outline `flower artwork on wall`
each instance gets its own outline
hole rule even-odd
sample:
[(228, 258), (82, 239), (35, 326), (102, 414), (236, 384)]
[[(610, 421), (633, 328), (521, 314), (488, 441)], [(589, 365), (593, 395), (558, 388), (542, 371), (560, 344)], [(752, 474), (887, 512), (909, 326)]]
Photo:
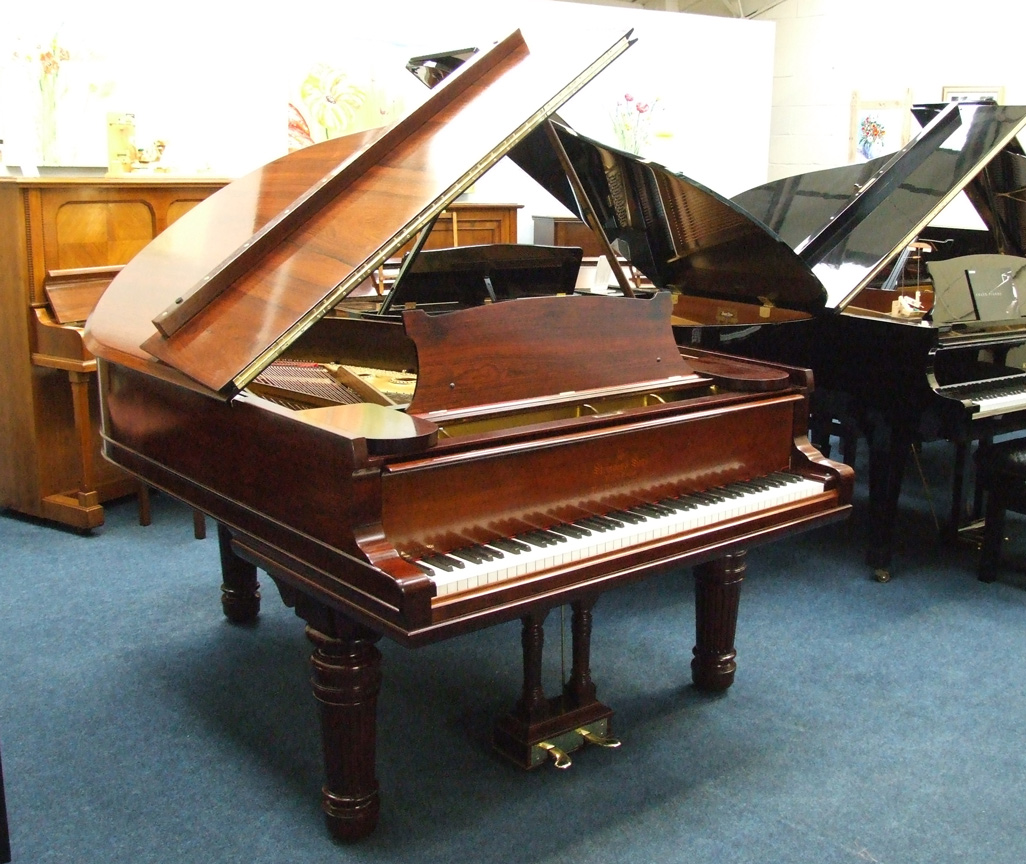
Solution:
[(650, 100), (635, 97), (628, 91), (617, 102), (611, 117), (614, 133), (620, 148), (635, 155), (641, 155), (647, 146), (651, 143), (652, 133), (653, 117), (659, 102), (658, 98)]
[(66, 40), (60, 32), (40, 42), (20, 37), (15, 40), (13, 52), (0, 59), (0, 106), (6, 115), (3, 119), (13, 164), (19, 165), (23, 170), (66, 165), (104, 165), (106, 144), (104, 137), (106, 105), (114, 89), (101, 56), (72, 38)]
[(887, 131), (882, 121), (874, 114), (867, 114), (860, 120), (857, 151), (859, 156), (867, 161), (883, 153), (886, 142)]
[(910, 139), (911, 115), (911, 94), (907, 93), (905, 99), (884, 101), (861, 101), (857, 92), (852, 96), (851, 121), (849, 136), (849, 162), (864, 162), (900, 150)]
[(300, 85), (293, 92), (288, 105), (288, 148), (291, 152), (316, 143), (392, 123), (402, 114), (403, 98), (378, 81), (372, 71), (365, 69), (353, 73), (327, 62), (315, 62), (308, 70)]

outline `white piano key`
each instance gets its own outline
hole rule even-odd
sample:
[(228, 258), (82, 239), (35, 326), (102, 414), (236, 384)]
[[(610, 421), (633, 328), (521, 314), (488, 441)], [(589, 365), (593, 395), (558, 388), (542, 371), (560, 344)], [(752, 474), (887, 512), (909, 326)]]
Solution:
[[(483, 546), (485, 551), (499, 557), (477, 563), (460, 559), (461, 566), (448, 571), (421, 560), (415, 562), (427, 572), (436, 586), (438, 597), (461, 592), (586, 560), (607, 553), (693, 530), (815, 496), (823, 491), (823, 483), (796, 477), (793, 482), (760, 490), (746, 490), (739, 497), (705, 503), (695, 508), (646, 517), (642, 522), (624, 524), (620, 527), (604, 531), (592, 530), (590, 534), (580, 537), (567, 537), (554, 545), (534, 546), (517, 554), (488, 545)], [(445, 558), (457, 558), (456, 551), (446, 554)]]

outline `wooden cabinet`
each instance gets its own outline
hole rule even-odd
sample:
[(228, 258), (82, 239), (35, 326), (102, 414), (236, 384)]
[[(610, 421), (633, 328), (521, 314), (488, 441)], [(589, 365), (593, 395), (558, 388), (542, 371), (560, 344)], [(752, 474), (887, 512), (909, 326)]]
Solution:
[(425, 244), (425, 248), (442, 248), (499, 243), (517, 243), (517, 211), (523, 205), (458, 202), (449, 206), (438, 218)]
[(538, 245), (561, 246), (574, 246), (582, 248), (585, 257), (600, 257), (603, 253), (599, 240), (595, 236), (593, 231), (581, 220), (570, 216), (534, 216), (534, 243)]
[(79, 326), (56, 323), (48, 308), (45, 286), (52, 272), (125, 264), (164, 228), (227, 182), (173, 178), (0, 178), (0, 484), (0, 506), (85, 530), (103, 524), (103, 501), (135, 492), (137, 483), (100, 457), (98, 396), (95, 385), (95, 361), (82, 345)]

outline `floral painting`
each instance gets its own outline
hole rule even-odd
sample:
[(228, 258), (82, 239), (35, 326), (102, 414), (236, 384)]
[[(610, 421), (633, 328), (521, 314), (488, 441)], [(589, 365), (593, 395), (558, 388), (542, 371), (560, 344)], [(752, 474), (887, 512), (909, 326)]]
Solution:
[(642, 155), (646, 148), (651, 144), (653, 127), (653, 118), (659, 102), (658, 98), (652, 99), (637, 98), (630, 92), (626, 92), (617, 102), (611, 117), (614, 133), (620, 148), (635, 155)]
[(383, 83), (367, 67), (360, 67), (359, 71), (350, 71), (328, 62), (318, 61), (309, 67), (298, 87), (293, 91), (288, 106), (288, 148), (290, 152), (318, 142), (392, 123), (401, 116), (404, 102), (402, 95)]
[(911, 97), (909, 93), (904, 100), (874, 101), (862, 101), (857, 92), (852, 96), (851, 123), (849, 138), (849, 162), (868, 161), (899, 150), (910, 140), (911, 114)]

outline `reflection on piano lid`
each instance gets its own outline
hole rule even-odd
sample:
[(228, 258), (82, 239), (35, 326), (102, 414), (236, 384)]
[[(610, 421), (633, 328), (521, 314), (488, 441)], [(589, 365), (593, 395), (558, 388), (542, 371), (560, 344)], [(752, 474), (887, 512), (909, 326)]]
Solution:
[(776, 233), (808, 263), (828, 293), (827, 306), (841, 310), (964, 189), (974, 186), (980, 173), (996, 163), (1019, 162), (1017, 134), (1026, 124), (1026, 107), (978, 103), (950, 103), (930, 114), (929, 123), (901, 151), (864, 163), (817, 171), (775, 181), (735, 196), (732, 200)]

